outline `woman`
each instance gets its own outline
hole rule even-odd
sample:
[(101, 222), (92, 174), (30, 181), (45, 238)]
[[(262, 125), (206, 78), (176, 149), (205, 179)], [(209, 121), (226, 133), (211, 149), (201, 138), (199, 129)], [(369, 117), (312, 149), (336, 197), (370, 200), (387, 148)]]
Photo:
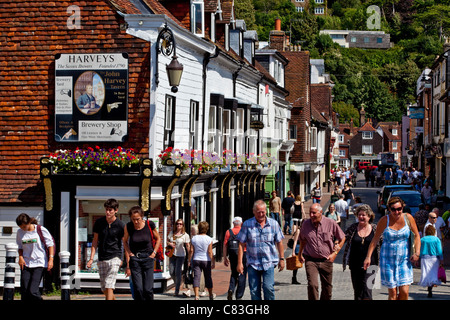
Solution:
[(280, 197), (277, 196), (277, 192), (278, 191), (274, 190), (272, 192), (272, 198), (270, 198), (269, 203), (269, 207), (270, 217), (278, 222), (281, 227), (281, 201)]
[(342, 195), (343, 193), (345, 197), (344, 200), (347, 201), (348, 206), (350, 207), (350, 204), (353, 199), (354, 201), (354, 195), (351, 189), (347, 183), (346, 185), (345, 183), (344, 188), (342, 191)]
[(334, 203), (331, 203), (329, 206), (328, 210), (324, 215), (324, 216), (329, 218), (335, 220), (338, 224), (340, 227), (341, 221), (340, 215), (336, 212)]
[(209, 224), (205, 221), (201, 221), (198, 225), (198, 230), (199, 234), (193, 237), (191, 243), (192, 243), (189, 256), (189, 264), (192, 257), (192, 267), (194, 274), (194, 284), (193, 284), (195, 296), (195, 300), (199, 300), (199, 290), (202, 271), (205, 278), (205, 286), (209, 293), (210, 300), (214, 300), (213, 289), (213, 285), (211, 273), (214, 266), (214, 261), (212, 247), (212, 238), (207, 235), (209, 228)]
[[(126, 275), (131, 276), (133, 287), (135, 300), (153, 300), (153, 285), (154, 259), (161, 241), (160, 237), (155, 225), (151, 220), (144, 221), (144, 212), (140, 206), (134, 206), (129, 210), (129, 214), (131, 222), (127, 223), (124, 232), (123, 242), (128, 262), (126, 271)], [(152, 237), (157, 240), (153, 247)]]
[[(380, 266), (381, 284), (388, 287), (389, 300), (407, 300), (409, 295), (409, 287), (413, 280), (413, 271), (411, 262), (415, 263), (419, 260), (420, 250), (420, 236), (414, 218), (408, 213), (403, 213), (404, 203), (400, 197), (392, 197), (387, 204), (390, 213), (382, 217), (378, 223), (375, 235), (370, 244), (364, 264), (364, 269), (367, 270), (371, 263), (371, 256), (382, 235), (383, 239), (380, 252)], [(411, 231), (415, 236), (415, 252), (410, 252), (409, 238)]]
[[(21, 271), (21, 300), (42, 300), (39, 287), (45, 268), (49, 271), (53, 268), (54, 250), (54, 241), (51, 235), (46, 228), (38, 225), (36, 219), (29, 217), (26, 213), (21, 213), (16, 219), (16, 223), (19, 227), (16, 237), (16, 242), (18, 246), (19, 256), (19, 264)], [(46, 246), (49, 250), (47, 255)]]
[(321, 198), (322, 194), (322, 190), (320, 186), (319, 182), (316, 182), (316, 184), (314, 188), (312, 190), (311, 194), (313, 201), (313, 203), (320, 203)]
[(428, 297), (432, 299), (432, 292), (433, 286), (439, 285), (442, 283), (438, 278), (438, 271), (440, 266), (443, 262), (443, 255), (441, 241), (436, 235), (435, 237), (436, 230), (433, 225), (428, 225), (425, 229), (425, 236), (421, 240), (421, 248), (420, 252), (421, 266), (421, 279), (419, 283), (420, 286), (428, 287)]
[(293, 234), (295, 234), (296, 230), (300, 228), (301, 222), (305, 217), (303, 203), (302, 199), (300, 195), (297, 195), (294, 202), (294, 212), (292, 217), (293, 225)]
[[(343, 270), (345, 270), (347, 264), (349, 267), (351, 272), (351, 276), (354, 292), (354, 300), (372, 300), (372, 289), (366, 284), (371, 283), (369, 278), (373, 276), (373, 272), (368, 272), (362, 268), (365, 260), (369, 246), (375, 234), (377, 226), (372, 223), (375, 217), (375, 215), (369, 205), (363, 204), (356, 209), (355, 214), (358, 218), (358, 222), (353, 224), (345, 231), (346, 239), (346, 244), (343, 261)], [(371, 256), (371, 265), (378, 265), (378, 260), (380, 247), (378, 243), (376, 250), (374, 250)]]
[(330, 200), (331, 203), (334, 203), (340, 199), (341, 191), (341, 190), (338, 185), (335, 185), (331, 193)]
[(189, 252), (190, 246), (190, 237), (185, 231), (184, 223), (182, 219), (178, 219), (175, 223), (175, 231), (170, 232), (168, 246), (174, 248), (173, 256), (169, 258), (169, 272), (171, 276), (175, 282), (175, 296), (178, 296), (181, 284), (182, 276), (182, 268), (185, 260), (186, 254), (185, 245), (188, 253)]
[[(298, 228), (295, 232), (294, 230), (293, 238), (294, 238), (293, 248), (291, 256), (298, 255), (300, 244), (298, 240), (299, 239), (300, 231), (302, 229)], [(301, 284), (297, 279), (297, 275), (298, 269), (294, 269), (292, 275), (292, 284)]]

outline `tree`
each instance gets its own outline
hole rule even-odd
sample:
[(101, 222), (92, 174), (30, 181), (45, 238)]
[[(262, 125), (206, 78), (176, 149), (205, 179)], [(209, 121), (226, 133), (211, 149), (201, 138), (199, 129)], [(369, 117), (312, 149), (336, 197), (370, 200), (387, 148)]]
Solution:
[(235, 14), (237, 19), (244, 20), (246, 24), (247, 30), (255, 30), (256, 28), (256, 23), (255, 12), (252, 0), (235, 0), (234, 2)]

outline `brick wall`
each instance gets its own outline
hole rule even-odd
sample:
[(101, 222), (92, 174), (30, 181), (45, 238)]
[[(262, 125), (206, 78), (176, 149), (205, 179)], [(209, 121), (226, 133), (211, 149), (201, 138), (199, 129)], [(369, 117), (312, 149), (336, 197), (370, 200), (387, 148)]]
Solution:
[[(128, 35), (120, 27), (123, 20), (117, 12), (117, 3), (122, 3), (121, 9), (129, 13), (137, 13), (135, 8), (125, 1), (115, 1), (114, 6), (108, 1), (24, 1), (20, 0), (10, 1), (0, 0), (0, 67), (0, 202), (40, 203), (42, 199), (42, 192), (39, 182), (39, 159), (57, 149), (84, 148), (89, 145), (84, 144), (54, 143), (54, 58), (57, 53), (110, 53), (127, 52), (129, 56), (129, 89), (128, 104), (129, 139), (120, 146), (127, 148), (133, 148), (141, 155), (148, 154), (149, 136), (149, 87), (150, 49), (148, 43)], [(67, 22), (69, 15), (66, 9), (71, 5), (77, 5), (81, 10), (80, 29), (68, 29)], [(114, 147), (118, 144), (98, 144), (101, 147)]]

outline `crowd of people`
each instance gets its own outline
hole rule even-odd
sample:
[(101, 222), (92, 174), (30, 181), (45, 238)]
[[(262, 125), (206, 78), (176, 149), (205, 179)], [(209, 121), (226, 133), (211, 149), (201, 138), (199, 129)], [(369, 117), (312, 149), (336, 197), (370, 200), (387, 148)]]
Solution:
[[(375, 215), (371, 207), (352, 191), (352, 170), (340, 170), (335, 172), (329, 205), (324, 209), (322, 201), (323, 191), (318, 182), (311, 191), (312, 203), (306, 213), (304, 199), (299, 195), (295, 196), (290, 190), (282, 200), (274, 190), (267, 204), (262, 200), (255, 201), (253, 208), (253, 217), (244, 222), (240, 216), (235, 216), (222, 242), (223, 264), (231, 270), (227, 299), (242, 299), (247, 285), (252, 300), (275, 300), (275, 270), (286, 269), (285, 254), (296, 258), (304, 268), (307, 280), (307, 295), (310, 300), (328, 300), (332, 299), (333, 266), (338, 253), (344, 248), (342, 269), (349, 268), (355, 300), (372, 300), (373, 275), (379, 271), (382, 286), (387, 287), (389, 300), (408, 299), (410, 286), (413, 282), (413, 266), (420, 267), (422, 274), (419, 285), (426, 287), (431, 298), (433, 287), (441, 284), (438, 273), (443, 264), (443, 241), (447, 232), (450, 210), (443, 213), (437, 208), (432, 209), (430, 199), (414, 217), (405, 210), (403, 199), (392, 197), (387, 205), (388, 213), (375, 224)], [(134, 300), (152, 300), (154, 263), (161, 243), (161, 238), (153, 222), (145, 219), (143, 210), (138, 205), (129, 210), (130, 222), (126, 224), (117, 218), (118, 203), (114, 198), (105, 201), (105, 216), (96, 220), (93, 229), (93, 243), (87, 267), (91, 267), (94, 257), (97, 251), (101, 288), (107, 300), (113, 300), (117, 273), (123, 261), (126, 266), (126, 275), (130, 277), (130, 287)], [(190, 236), (186, 231), (183, 219), (177, 219), (168, 237), (166, 253), (169, 258), (169, 271), (175, 285), (174, 297), (182, 295), (190, 297), (193, 292), (194, 300), (205, 294), (214, 300), (212, 271), (216, 265), (213, 253), (213, 239), (208, 235), (209, 225), (205, 220), (191, 226)], [(53, 266), (54, 241), (47, 229), (38, 225), (36, 220), (22, 213), (16, 221), (20, 228), (16, 238), (19, 248), (19, 264), (21, 268), (21, 285), (22, 299), (41, 299), (38, 287), (45, 269), (51, 270)], [(414, 180), (431, 198), (436, 192), (426, 190), (434, 187), (431, 178), (420, 178)], [(407, 183), (415, 169), (407, 170), (395, 182)], [(301, 284), (297, 279), (298, 268), (292, 268), (292, 284)], [(291, 236), (290, 253), (283, 245), (284, 236)], [(181, 293), (182, 287), (188, 289)]]

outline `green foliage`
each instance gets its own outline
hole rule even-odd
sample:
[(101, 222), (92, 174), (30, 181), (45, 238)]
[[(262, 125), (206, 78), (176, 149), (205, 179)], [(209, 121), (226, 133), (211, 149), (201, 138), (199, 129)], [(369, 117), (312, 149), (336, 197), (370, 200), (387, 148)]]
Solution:
[[(443, 39), (450, 36), (450, 0), (341, 0), (329, 1), (328, 16), (317, 16), (308, 12), (297, 13), (290, 0), (252, 0), (256, 11), (255, 18), (259, 39), (263, 41), (268, 41), (270, 31), (274, 29), (275, 19), (281, 17), (282, 27), (290, 36), (291, 42), (300, 44), (303, 50), (309, 50), (311, 58), (322, 58), (325, 62), (325, 67), (335, 85), (333, 90), (334, 98), (333, 106), (341, 115), (341, 122), (346, 121), (353, 117), (355, 123), (360, 116), (355, 113), (364, 103), (366, 112), (366, 117), (381, 121), (400, 121), (402, 115), (406, 113), (406, 105), (415, 99), (416, 82), (423, 69), (431, 66), (436, 56), (443, 52)], [(377, 5), (381, 11), (380, 29), (390, 34), (393, 47), (383, 50), (366, 50), (354, 48), (340, 48), (328, 35), (319, 35), (319, 31), (324, 29), (345, 30), (367, 30), (368, 13), (366, 8), (370, 5)], [(248, 0), (236, 0), (236, 2), (244, 2)]]

